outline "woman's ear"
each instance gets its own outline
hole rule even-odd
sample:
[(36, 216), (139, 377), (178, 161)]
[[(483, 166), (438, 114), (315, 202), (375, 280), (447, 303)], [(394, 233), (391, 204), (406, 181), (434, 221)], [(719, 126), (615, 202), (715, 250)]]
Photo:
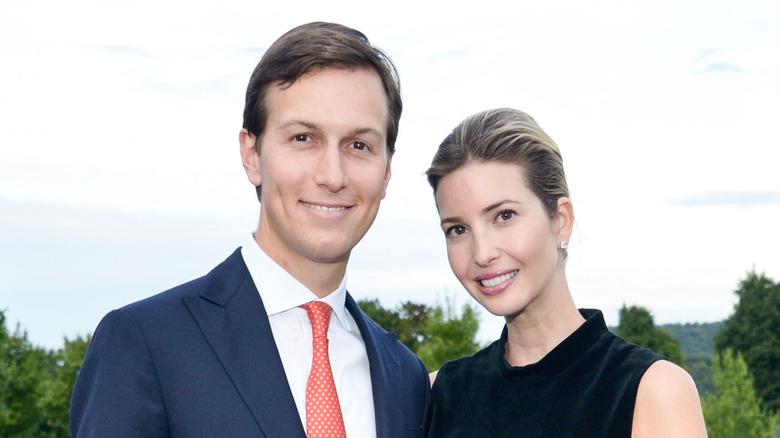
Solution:
[(574, 221), (573, 207), (569, 197), (562, 197), (558, 199), (556, 214), (558, 215), (556, 217), (558, 242), (569, 241), (572, 233)]

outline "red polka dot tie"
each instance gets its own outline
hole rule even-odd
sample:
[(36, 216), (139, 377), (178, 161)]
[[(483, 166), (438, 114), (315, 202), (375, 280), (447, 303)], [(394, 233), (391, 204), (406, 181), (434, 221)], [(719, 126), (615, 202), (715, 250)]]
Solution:
[(329, 360), (327, 332), (332, 310), (327, 303), (314, 301), (300, 306), (306, 309), (312, 327), (313, 339), (313, 352), (312, 365), (307, 384), (305, 402), (306, 408), (307, 438), (345, 438), (346, 434), (339, 402)]

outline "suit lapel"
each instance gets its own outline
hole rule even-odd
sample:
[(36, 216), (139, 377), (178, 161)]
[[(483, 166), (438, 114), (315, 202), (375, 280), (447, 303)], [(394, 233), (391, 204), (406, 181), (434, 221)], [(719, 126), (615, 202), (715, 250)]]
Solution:
[(267, 437), (306, 437), (285, 374), (262, 301), (238, 249), (229, 258), (205, 277), (208, 284), (199, 297), (189, 296), (184, 298), (185, 303), (240, 395), (253, 414), (260, 428)]
[(397, 338), (396, 334), (384, 331), (364, 314), (351, 296), (347, 293), (346, 302), (346, 307), (355, 320), (365, 344), (369, 364), (375, 413), (376, 431), (378, 437), (399, 437), (404, 435), (404, 423), (392, 419), (403, 418), (400, 409), (401, 404), (397, 402), (395, 391), (399, 376), (397, 349), (395, 345)]

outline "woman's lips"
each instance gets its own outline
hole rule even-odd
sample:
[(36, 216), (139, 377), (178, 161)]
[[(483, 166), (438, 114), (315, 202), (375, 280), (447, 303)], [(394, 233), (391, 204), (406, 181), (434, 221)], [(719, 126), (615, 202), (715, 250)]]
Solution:
[(507, 271), (501, 271), (488, 274), (483, 274), (475, 278), (478, 287), (482, 293), (489, 295), (494, 295), (500, 293), (514, 281), (519, 271), (517, 270), (509, 270)]

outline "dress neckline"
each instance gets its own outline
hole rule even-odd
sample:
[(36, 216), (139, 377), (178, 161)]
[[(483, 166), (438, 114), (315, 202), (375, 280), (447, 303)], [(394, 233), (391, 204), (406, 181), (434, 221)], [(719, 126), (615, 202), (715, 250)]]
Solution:
[(522, 366), (513, 366), (505, 359), (505, 351), (508, 333), (508, 328), (504, 326), (501, 336), (493, 350), (493, 357), (491, 362), (498, 365), (499, 370), (502, 375), (512, 378), (519, 377), (526, 377), (538, 374), (555, 374), (568, 366), (577, 358), (581, 356), (594, 345), (607, 329), (606, 324), (601, 311), (594, 309), (579, 309), (580, 314), (585, 318), (585, 322), (541, 359), (534, 363)]

